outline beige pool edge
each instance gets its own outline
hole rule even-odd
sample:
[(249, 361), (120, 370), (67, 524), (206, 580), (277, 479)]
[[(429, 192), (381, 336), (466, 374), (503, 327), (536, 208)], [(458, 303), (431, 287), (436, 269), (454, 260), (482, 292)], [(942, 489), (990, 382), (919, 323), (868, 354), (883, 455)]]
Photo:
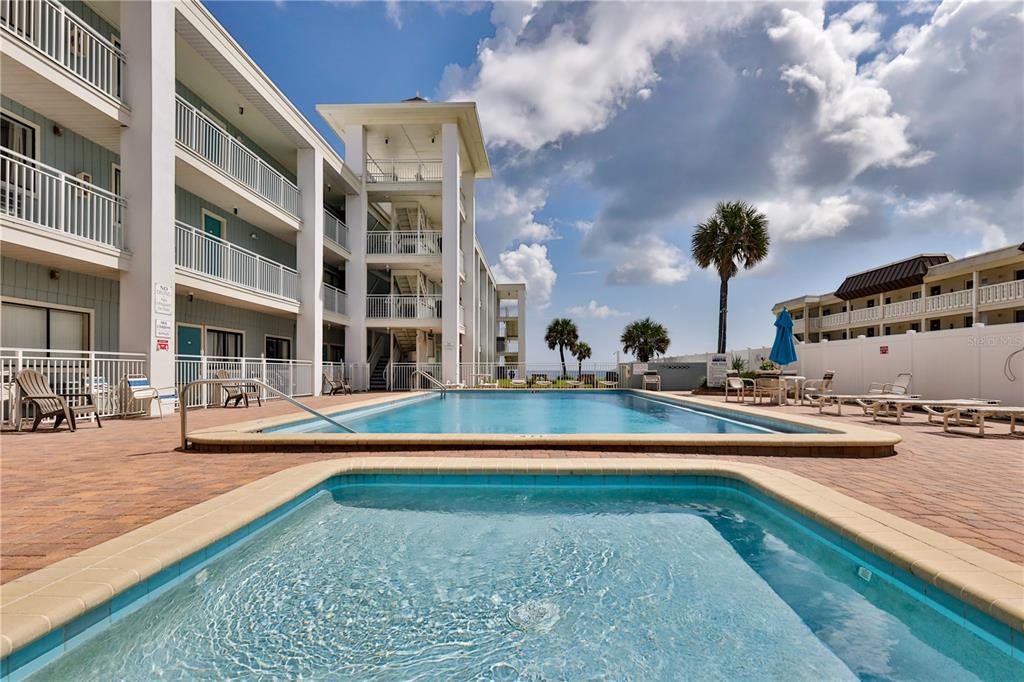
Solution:
[(361, 457), (314, 462), (286, 469), (159, 520), (0, 586), (0, 657), (4, 657), (56, 629), (182, 559), (236, 531), (333, 476), (354, 473), (450, 473), (605, 474), (609, 475), (674, 474), (720, 476), (740, 480), (931, 584), (988, 614), (1024, 634), (1024, 568), (974, 547), (878, 509), (795, 474), (760, 465), (728, 461), (648, 459), (644, 458), (617, 459), (569, 458), (552, 460), (507, 458)]
[[(349, 433), (264, 433), (268, 429), (310, 419), (308, 414), (297, 412), (275, 417), (191, 431), (188, 435), (190, 445), (201, 449), (248, 450), (255, 448), (266, 450), (349, 450), (389, 448), (399, 450), (462, 449), (520, 449), (524, 448), (664, 450), (683, 451), (694, 454), (867, 457), (891, 456), (901, 439), (897, 434), (850, 423), (846, 424), (799, 415), (773, 414), (738, 404), (724, 405), (718, 402), (634, 389), (621, 389), (660, 400), (705, 409), (715, 414), (730, 412), (741, 418), (745, 416), (817, 429), (822, 433), (767, 434), (623, 434), (609, 433), (587, 434)], [(325, 412), (333, 417), (343, 417), (348, 412), (415, 399), (424, 393), (411, 393), (397, 396), (384, 396), (344, 406)], [(509, 389), (510, 393), (526, 393), (521, 389)]]

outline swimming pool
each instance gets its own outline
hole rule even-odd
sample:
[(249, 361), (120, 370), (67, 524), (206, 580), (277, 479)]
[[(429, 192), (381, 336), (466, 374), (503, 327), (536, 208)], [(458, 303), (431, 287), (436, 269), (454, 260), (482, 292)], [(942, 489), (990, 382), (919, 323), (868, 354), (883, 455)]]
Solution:
[[(429, 393), (414, 399), (335, 415), (339, 421), (360, 433), (576, 434), (583, 433), (651, 434), (655, 433), (724, 434), (813, 433), (820, 431), (789, 422), (688, 403), (655, 398), (636, 392), (612, 390), (534, 391), (450, 391), (445, 394)], [(342, 433), (341, 429), (324, 421), (305, 419), (300, 422), (265, 430), (276, 433)]]
[(281, 678), (404, 679), (869, 679), (1022, 679), (1024, 665), (1008, 642), (950, 615), (956, 599), (933, 600), (894, 578), (884, 560), (849, 553), (811, 523), (738, 482), (711, 477), (357, 476), (336, 477), (294, 511), (228, 552), (183, 574), (179, 583), (38, 671), (32, 680)]

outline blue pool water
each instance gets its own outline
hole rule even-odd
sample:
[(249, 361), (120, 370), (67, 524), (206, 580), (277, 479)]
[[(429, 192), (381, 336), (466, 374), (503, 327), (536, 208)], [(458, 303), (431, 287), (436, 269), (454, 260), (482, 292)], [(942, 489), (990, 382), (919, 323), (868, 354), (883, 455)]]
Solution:
[[(713, 433), (750, 434), (794, 431), (795, 426), (769, 419), (762, 419), (757, 423), (745, 415), (724, 417), (698, 408), (650, 398), (629, 392), (608, 390), (598, 391), (575, 390), (542, 392), (482, 391), (452, 391), (442, 398), (438, 393), (386, 407), (343, 413), (335, 417), (358, 432), (373, 433), (496, 433), (559, 434), (598, 433)], [(298, 424), (272, 430), (291, 432), (340, 432), (340, 428), (319, 420), (307, 420)]]
[(864, 581), (855, 561), (755, 498), (728, 488), (574, 486), (432, 485), (409, 485), (347, 484), (313, 498), (304, 506), (36, 673), (39, 680), (218, 680), (222, 679), (485, 680), (1024, 680), (1024, 665), (998, 644), (964, 628), (879, 575)]

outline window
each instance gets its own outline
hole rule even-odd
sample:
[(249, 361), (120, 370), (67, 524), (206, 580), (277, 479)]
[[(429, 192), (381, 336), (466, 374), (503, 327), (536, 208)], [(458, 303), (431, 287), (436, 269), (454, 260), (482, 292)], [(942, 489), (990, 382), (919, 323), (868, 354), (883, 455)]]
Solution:
[(1016, 310), (1014, 314), (1016, 323), (1024, 323), (1024, 309), (1020, 310)]
[(0, 115), (0, 145), (4, 148), (33, 159), (37, 158), (38, 128), (3, 111)]
[(343, 346), (336, 344), (329, 344), (325, 343), (323, 346), (323, 360), (327, 362), (343, 362)]
[(941, 294), (941, 285), (935, 285), (930, 288), (930, 291), (929, 296), (937, 296)]
[(875, 328), (870, 326), (867, 330), (867, 337), (871, 338), (875, 336)]
[(841, 312), (847, 312), (847, 305), (843, 305), (841, 309)]
[(344, 273), (325, 268), (323, 270), (323, 282), (328, 285), (344, 291), (345, 287)]
[(1015, 281), (1024, 280), (1024, 269), (1020, 269), (1022, 270), (1016, 270), (1014, 274), (1014, 279)]
[(2, 346), (12, 348), (36, 348), (56, 350), (67, 350), (86, 351), (90, 350), (90, 313), (86, 312), (17, 303), (2, 302), (2, 315), (4, 322), (2, 329)]
[(914, 291), (916, 292), (912, 292), (911, 297), (912, 300), (916, 300), (920, 299), (921, 296), (920, 291)]
[(888, 336), (892, 334), (892, 330), (891, 326), (886, 326), (884, 329), (884, 335)]
[(831, 339), (831, 334), (829, 333), (827, 333), (822, 335), (823, 340), (830, 341)]
[(886, 305), (891, 304), (892, 300), (891, 297), (885, 297), (884, 302)]
[(823, 312), (823, 316), (826, 315), (830, 315), (831, 313), (831, 309), (829, 308), (825, 308)]
[(973, 326), (973, 315), (969, 315), (964, 317), (964, 326), (965, 328), (969, 328)]
[(281, 360), (291, 358), (291, 338), (268, 336), (265, 337), (265, 358)]
[(916, 323), (911, 323), (910, 326), (911, 330), (918, 332), (920, 331), (920, 324), (915, 322)]
[(935, 320), (929, 321), (929, 331), (939, 331), (941, 328), (941, 320)]
[(868, 299), (866, 305), (867, 308), (871, 308), (875, 307), (875, 299)]
[(847, 332), (843, 331), (841, 336), (842, 340), (846, 340), (847, 338)]
[(969, 280), (965, 280), (964, 285), (964, 289), (967, 290), (973, 289), (974, 285), (973, 278)]
[(211, 329), (207, 329), (206, 344), (206, 355), (216, 357), (227, 357), (234, 358), (243, 357), (243, 346), (244, 336), (242, 333), (223, 330)]
[(111, 192), (120, 197), (122, 194), (122, 182), (121, 169), (118, 164), (112, 164), (111, 169)]

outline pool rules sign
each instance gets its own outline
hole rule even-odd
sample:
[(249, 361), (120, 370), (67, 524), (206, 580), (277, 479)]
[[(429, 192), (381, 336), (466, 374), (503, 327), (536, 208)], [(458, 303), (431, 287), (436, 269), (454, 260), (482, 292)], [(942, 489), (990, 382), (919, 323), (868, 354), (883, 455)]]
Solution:
[(173, 288), (168, 285), (158, 283), (154, 285), (154, 300), (153, 304), (154, 322), (154, 332), (157, 350), (163, 351), (170, 350), (170, 342), (173, 332), (173, 315), (174, 311)]
[(728, 369), (728, 355), (724, 354), (711, 354), (708, 358), (707, 362), (706, 373), (707, 386), (710, 388), (722, 387), (724, 385)]

